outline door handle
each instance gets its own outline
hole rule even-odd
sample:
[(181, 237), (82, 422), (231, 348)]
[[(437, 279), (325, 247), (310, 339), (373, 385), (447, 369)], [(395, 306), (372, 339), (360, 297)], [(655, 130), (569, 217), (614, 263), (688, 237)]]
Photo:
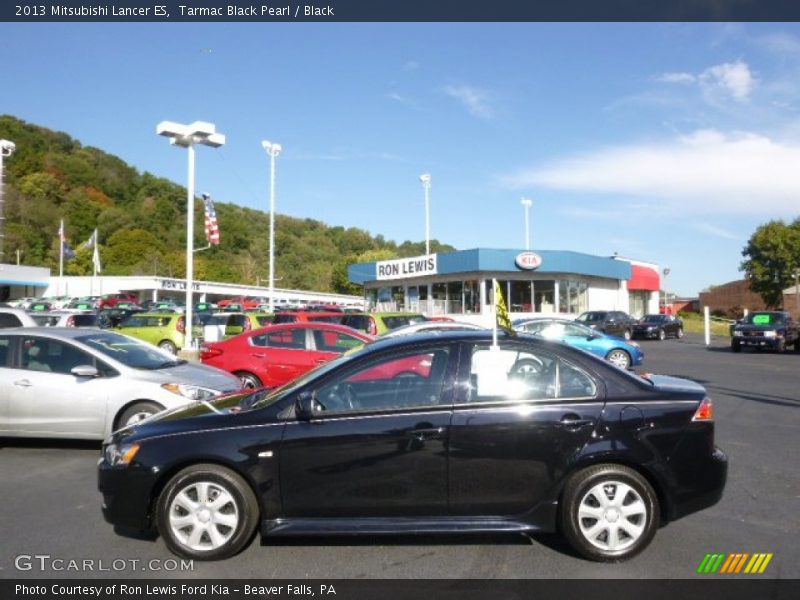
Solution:
[(251, 353), (251, 356), (258, 358), (266, 358), (266, 355), (262, 353)]
[(20, 387), (30, 387), (33, 385), (29, 380), (25, 379), (21, 379), (14, 382), (14, 385)]
[(436, 427), (432, 428), (423, 428), (411, 430), (408, 435), (420, 441), (427, 439), (432, 439), (440, 437), (444, 433), (445, 427)]
[(323, 359), (322, 358), (314, 360), (316, 361), (314, 362), (319, 365), (319, 364), (323, 364), (327, 362), (327, 359)]
[(578, 429), (587, 425), (594, 424), (594, 419), (583, 419), (578, 415), (574, 413), (570, 413), (563, 416), (560, 421), (561, 426), (568, 429)]

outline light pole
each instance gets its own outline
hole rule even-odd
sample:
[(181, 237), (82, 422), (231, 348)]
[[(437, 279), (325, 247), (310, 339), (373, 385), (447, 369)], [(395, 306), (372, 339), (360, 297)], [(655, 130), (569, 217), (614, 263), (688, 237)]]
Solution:
[(197, 121), (187, 125), (166, 121), (157, 124), (156, 133), (170, 138), (170, 144), (188, 149), (187, 219), (186, 266), (186, 279), (185, 350), (192, 350), (193, 320), (193, 259), (195, 164), (194, 144), (200, 144), (216, 148), (225, 144), (225, 136), (216, 132), (215, 124)]
[(3, 159), (10, 156), (14, 153), (16, 147), (14, 143), (8, 140), (0, 139), (0, 263), (2, 263), (4, 247), (4, 224), (5, 220), (4, 213), (4, 197), (3, 174)]
[(421, 175), (419, 179), (423, 186), (425, 199), (425, 229), (426, 251), (426, 255), (430, 255), (430, 230), (429, 207), (429, 198), (431, 183), (431, 175), (427, 173)]
[(795, 291), (796, 309), (797, 317), (800, 318), (800, 285), (798, 285), (800, 282), (800, 268), (796, 268), (793, 270), (793, 274), (795, 281)]
[(671, 273), (671, 269), (667, 267), (662, 270), (664, 277), (664, 305), (663, 310), (664, 314), (667, 314), (667, 298), (668, 294), (666, 280), (667, 282), (667, 276)]
[(274, 235), (275, 201), (275, 160), (282, 151), (282, 145), (264, 140), (261, 144), (270, 158), (270, 213), (269, 246), (269, 312), (274, 313), (274, 285), (275, 281), (274, 272), (274, 248), (275, 244)]
[(530, 251), (530, 238), (529, 215), (529, 211), (532, 205), (532, 200), (524, 197), (521, 199), (521, 203), (524, 208), (525, 218), (525, 249)]

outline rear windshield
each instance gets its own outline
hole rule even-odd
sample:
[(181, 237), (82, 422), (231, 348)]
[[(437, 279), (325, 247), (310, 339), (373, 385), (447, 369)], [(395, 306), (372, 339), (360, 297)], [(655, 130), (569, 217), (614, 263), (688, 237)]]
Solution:
[(272, 322), (276, 324), (285, 323), (289, 323), (297, 321), (297, 316), (293, 315), (285, 314), (276, 314), (273, 318)]
[(264, 315), (266, 316), (257, 316), (256, 319), (259, 325), (263, 327), (269, 325), (273, 323), (273, 318), (272, 316), (268, 316)]
[(310, 315), (308, 318), (309, 321), (324, 322), (338, 324), (342, 322), (342, 315), (323, 315), (319, 316), (315, 315)]
[(341, 324), (366, 332), (368, 331), (369, 317), (365, 315), (354, 315), (345, 315), (342, 320)]
[(654, 323), (659, 323), (665, 320), (665, 317), (662, 315), (648, 315), (643, 318), (643, 322)]
[(575, 320), (585, 322), (594, 322), (603, 321), (606, 316), (606, 312), (589, 312), (581, 315)]
[(72, 315), (74, 326), (79, 327), (90, 327), (95, 325), (97, 320), (97, 316), (93, 314), (85, 314), (81, 315)]
[(390, 331), (404, 326), (428, 320), (423, 315), (403, 315), (401, 316), (387, 316), (383, 317), (383, 322)]

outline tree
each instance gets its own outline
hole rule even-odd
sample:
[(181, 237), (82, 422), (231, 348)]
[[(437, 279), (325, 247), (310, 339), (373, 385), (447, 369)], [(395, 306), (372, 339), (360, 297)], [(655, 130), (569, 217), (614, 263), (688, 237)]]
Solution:
[(745, 258), (740, 267), (750, 281), (750, 289), (759, 294), (767, 305), (774, 308), (782, 306), (784, 289), (794, 284), (793, 270), (800, 267), (800, 218), (789, 225), (779, 220), (774, 220), (758, 227), (741, 253)]

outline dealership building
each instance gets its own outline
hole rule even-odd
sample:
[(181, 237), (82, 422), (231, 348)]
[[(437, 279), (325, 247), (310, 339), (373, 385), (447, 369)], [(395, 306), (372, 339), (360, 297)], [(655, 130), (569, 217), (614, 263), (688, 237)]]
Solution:
[(493, 314), (493, 279), (498, 281), (512, 318), (545, 314), (566, 314), (576, 316), (585, 310), (621, 310), (636, 316), (658, 312), (661, 283), (659, 265), (617, 256), (598, 256), (570, 251), (541, 250), (533, 252), (516, 249), (491, 249), (480, 248), (384, 261), (353, 264), (347, 268), (350, 281), (364, 286), (365, 307), (369, 310), (406, 310), (425, 313), (429, 316), (446, 316), (470, 320), (484, 320)]

